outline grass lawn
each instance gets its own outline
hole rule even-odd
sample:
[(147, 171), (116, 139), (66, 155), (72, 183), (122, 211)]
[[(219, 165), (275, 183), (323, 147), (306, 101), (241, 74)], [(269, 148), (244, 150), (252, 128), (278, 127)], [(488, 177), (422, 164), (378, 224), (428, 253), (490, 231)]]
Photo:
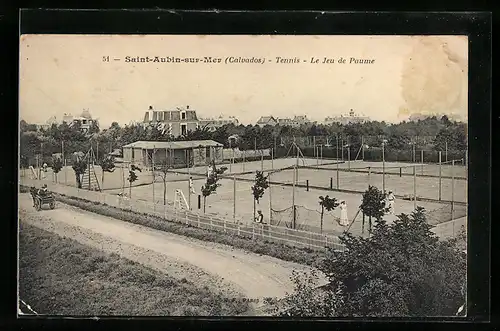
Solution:
[(126, 315), (159, 316), (192, 316), (201, 315), (208, 316), (221, 315), (232, 316), (242, 314), (248, 310), (248, 302), (228, 300), (211, 292), (206, 288), (186, 281), (179, 281), (164, 274), (113, 254), (109, 255), (74, 241), (23, 223), (21, 218), (19, 234), (19, 290), (20, 298), (32, 307), (38, 314), (57, 315)]

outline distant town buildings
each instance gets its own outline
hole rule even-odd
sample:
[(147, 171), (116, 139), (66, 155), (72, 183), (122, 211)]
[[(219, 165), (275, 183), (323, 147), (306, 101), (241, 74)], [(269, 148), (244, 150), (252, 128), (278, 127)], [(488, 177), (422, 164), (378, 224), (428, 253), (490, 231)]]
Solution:
[(446, 115), (450, 121), (456, 121), (458, 122), (466, 120), (466, 117), (465, 119), (460, 116), (461, 115), (455, 114), (435, 113), (433, 114), (429, 113), (425, 114), (417, 113), (413, 113), (415, 114), (411, 114), (408, 118), (408, 121), (415, 121), (424, 120), (427, 118), (435, 116), (435, 117), (440, 119), (442, 116)]
[(39, 129), (46, 129), (50, 128), (54, 124), (58, 125), (64, 123), (69, 124), (67, 125), (72, 126), (78, 122), (81, 130), (85, 132), (88, 131), (96, 120), (92, 118), (92, 117), (88, 109), (84, 109), (80, 116), (74, 116), (69, 113), (64, 113), (63, 118), (60, 123), (55, 116), (50, 117), (45, 124), (39, 125), (38, 126)]
[(233, 116), (225, 117), (222, 115), (218, 116), (220, 117), (214, 118), (199, 118), (199, 126), (202, 128), (206, 128), (211, 131), (214, 131), (221, 127), (225, 125), (232, 124), (236, 126), (240, 125), (239, 124), (239, 121)]
[(186, 135), (189, 131), (193, 131), (199, 128), (206, 128), (211, 131), (214, 131), (218, 128), (224, 125), (229, 124), (239, 125), (239, 121), (233, 116), (226, 117), (222, 115), (216, 118), (199, 118), (197, 115), (196, 110), (191, 109), (189, 105), (185, 107), (178, 107), (174, 110), (155, 110), (151, 105), (144, 115), (143, 124), (146, 126), (154, 125), (159, 129), (176, 137)]
[(279, 118), (271, 116), (264, 116), (259, 119), (256, 124), (261, 127), (263, 127), (266, 125), (276, 126), (274, 125), (286, 126), (299, 127), (303, 125), (310, 124), (311, 122), (307, 117), (306, 115), (302, 115), (298, 116), (294, 116), (294, 118), (293, 119), (289, 118)]
[(261, 128), (267, 125), (269, 125), (274, 126), (278, 124), (278, 119), (272, 116), (262, 116), (257, 122), (256, 124)]
[(354, 109), (350, 109), (349, 113), (345, 115), (343, 115), (332, 117), (326, 117), (324, 123), (326, 125), (330, 125), (336, 123), (346, 125), (352, 123), (363, 123), (371, 121), (368, 117), (356, 114), (353, 110)]

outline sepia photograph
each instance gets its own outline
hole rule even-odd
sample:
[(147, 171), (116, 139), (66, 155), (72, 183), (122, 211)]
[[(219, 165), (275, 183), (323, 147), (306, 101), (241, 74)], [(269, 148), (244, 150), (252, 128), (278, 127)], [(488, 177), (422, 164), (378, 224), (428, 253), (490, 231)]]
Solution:
[(18, 315), (63, 316), (248, 316), (339, 318), (406, 317), (467, 317), (468, 115), (468, 35), (166, 35), (24, 34), (20, 36), (19, 74)]

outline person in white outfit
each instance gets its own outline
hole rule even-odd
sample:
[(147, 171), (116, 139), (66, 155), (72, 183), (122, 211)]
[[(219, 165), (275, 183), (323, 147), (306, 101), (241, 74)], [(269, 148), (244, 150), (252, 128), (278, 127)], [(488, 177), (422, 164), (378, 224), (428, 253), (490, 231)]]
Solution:
[(343, 226), (347, 226), (349, 223), (347, 212), (347, 205), (345, 201), (341, 201), (340, 206), (340, 225)]
[(196, 190), (195, 192), (193, 181), (191, 176), (189, 179), (189, 187), (191, 194), (196, 194)]
[(389, 214), (394, 214), (394, 209), (395, 197), (392, 191), (389, 191), (389, 193), (387, 197), (389, 212)]

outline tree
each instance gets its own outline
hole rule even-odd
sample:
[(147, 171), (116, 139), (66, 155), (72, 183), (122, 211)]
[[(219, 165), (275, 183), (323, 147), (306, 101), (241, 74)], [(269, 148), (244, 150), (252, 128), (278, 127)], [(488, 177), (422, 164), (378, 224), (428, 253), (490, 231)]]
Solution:
[(221, 178), (220, 175), (222, 175), (227, 169), (227, 167), (224, 167), (216, 168), (215, 161), (213, 161), (212, 166), (212, 171), (208, 177), (206, 183), (202, 186), (201, 191), (203, 196), (204, 202), (204, 214), (206, 211), (206, 198), (212, 194), (216, 193), (217, 188), (222, 185), (219, 182)]
[(279, 302), (274, 298), (265, 298), (264, 301), (270, 308), (271, 315), (283, 317), (335, 317), (335, 297), (332, 292), (322, 290), (317, 288), (319, 281), (319, 276), (317, 270), (313, 269), (309, 272), (293, 270), (290, 278), (295, 287), (293, 293), (287, 295)]
[(136, 181), (138, 178), (136, 173), (134, 172), (137, 171), (142, 172), (141, 168), (138, 167), (132, 164), (130, 165), (129, 176), (128, 175), (127, 180), (129, 183), (129, 196), (131, 199), (131, 189), (132, 183)]
[(256, 171), (255, 182), (253, 186), (251, 187), (254, 200), (253, 209), (253, 217), (255, 221), (256, 206), (256, 202), (258, 204), (260, 199), (263, 197), (265, 191), (269, 186), (268, 176), (264, 176), (263, 172), (261, 171)]
[(380, 219), (385, 213), (385, 193), (380, 190), (374, 186), (369, 186), (369, 188), (363, 193), (362, 198), (362, 202), (359, 208), (360, 208), (363, 213), (363, 223), (362, 227), (364, 231), (364, 220), (365, 214), (369, 219), (369, 231), (371, 231), (372, 225), (372, 216), (376, 219)]
[(344, 232), (339, 238), (345, 249), (341, 251), (329, 250), (322, 264), (319, 268), (327, 277), (329, 282), (324, 288), (323, 299), (319, 297), (304, 300), (299, 294), (314, 292), (313, 284), (306, 284), (301, 287), (297, 297), (290, 296), (287, 303), (289, 315), (296, 316), (381, 317), (454, 316), (465, 301), (466, 269), (466, 255), (458, 245), (456, 239), (440, 240), (431, 230), (431, 226), (427, 224), (423, 208), (419, 207), (411, 215), (401, 214), (390, 226), (382, 219), (376, 220), (371, 238), (354, 237), (351, 233)]
[(102, 171), (102, 180), (101, 178), (102, 187), (104, 187), (104, 173), (107, 172), (111, 173), (115, 171), (114, 157), (110, 156), (103, 158), (100, 164)]
[(77, 184), (77, 187), (81, 189), (82, 187), (81, 177), (85, 172), (87, 168), (87, 163), (85, 160), (81, 159), (78, 159), (73, 162), (72, 169), (74, 170)]
[(55, 180), (57, 184), (58, 180), (57, 176), (58, 174), (61, 170), (63, 166), (63, 163), (61, 159), (57, 157), (54, 157), (52, 163), (52, 168), (53, 172), (55, 175)]
[(327, 194), (325, 197), (321, 196), (319, 198), (319, 203), (321, 207), (321, 216), (320, 231), (322, 234), (323, 224), (324, 212), (325, 208), (328, 211), (333, 211), (339, 204), (336, 198), (330, 198)]
[(163, 184), (163, 200), (165, 206), (167, 203), (166, 199), (167, 185), (167, 174), (170, 168), (170, 167), (166, 159), (161, 163), (155, 165), (155, 170), (159, 170), (159, 174), (162, 180)]

